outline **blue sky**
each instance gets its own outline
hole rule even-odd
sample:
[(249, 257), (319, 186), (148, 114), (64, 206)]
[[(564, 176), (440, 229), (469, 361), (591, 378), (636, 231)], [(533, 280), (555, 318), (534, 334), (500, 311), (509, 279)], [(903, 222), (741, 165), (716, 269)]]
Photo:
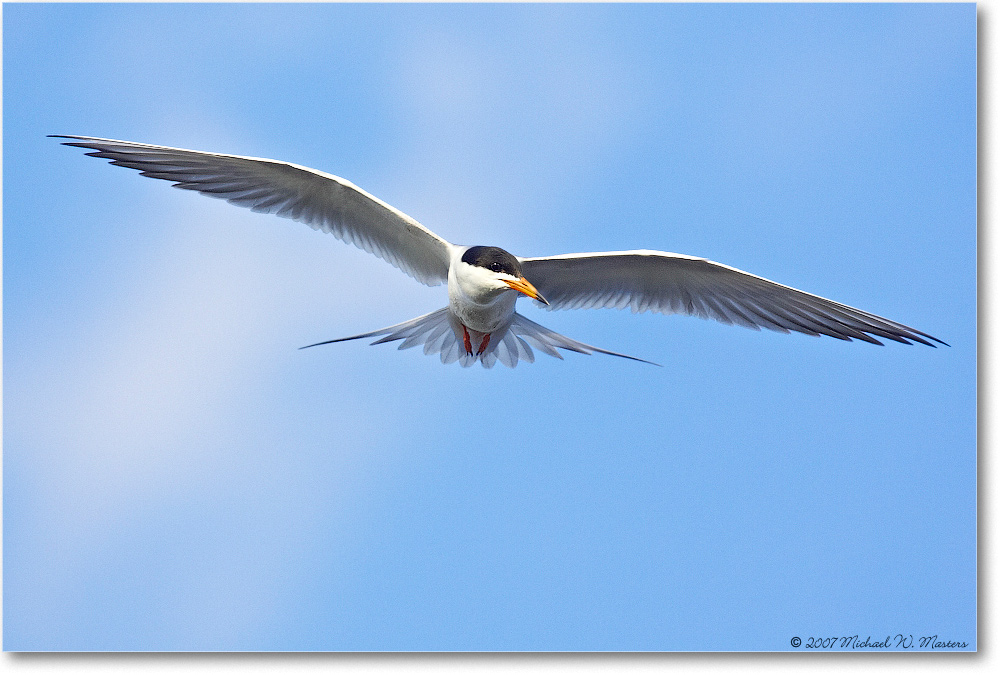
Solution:
[[(4, 649), (22, 650), (784, 650), (792, 637), (930, 635), (976, 645), (975, 489), (976, 279), (975, 7), (970, 5), (533, 6), (4, 5)], [(252, 213), (111, 167), (44, 135), (91, 135), (292, 161), (346, 177), (457, 244), (495, 244), (523, 256), (647, 247), (703, 256), (906, 323), (951, 343), (951, 348), (866, 344), (753, 331), (693, 319), (604, 310), (549, 313), (522, 302), (525, 315), (575, 339), (663, 363), (663, 369), (598, 355), (546, 358), (514, 370), (448, 367), (416, 350), (352, 343), (301, 351), (296, 347), (397, 323), (445, 305), (444, 290), (423, 287), (379, 260), (295, 222)]]

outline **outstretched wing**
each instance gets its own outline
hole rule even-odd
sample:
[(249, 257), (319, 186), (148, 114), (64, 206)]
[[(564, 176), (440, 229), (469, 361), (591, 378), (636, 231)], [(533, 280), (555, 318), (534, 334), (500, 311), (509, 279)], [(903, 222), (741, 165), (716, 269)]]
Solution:
[(342, 178), (294, 164), (272, 160), (204, 152), (114, 140), (77, 136), (53, 136), (71, 140), (63, 144), (93, 150), (87, 155), (111, 160), (111, 164), (139, 170), (143, 176), (172, 181), (175, 187), (191, 190), (263, 213), (274, 214), (303, 222), (315, 229), (327, 232), (383, 259), (425, 284), (433, 286), (447, 281), (451, 245), (410, 217)]
[(666, 314), (685, 314), (740, 325), (758, 330), (762, 327), (781, 332), (795, 331), (811, 335), (825, 335), (844, 340), (856, 339), (882, 345), (874, 336), (908, 344), (912, 341), (932, 346), (946, 343), (925, 333), (882, 317), (774, 282), (706, 259), (659, 251), (637, 250), (633, 251), (575, 254), (520, 259), (524, 275), (548, 301), (552, 309), (629, 307), (635, 312), (651, 311)]

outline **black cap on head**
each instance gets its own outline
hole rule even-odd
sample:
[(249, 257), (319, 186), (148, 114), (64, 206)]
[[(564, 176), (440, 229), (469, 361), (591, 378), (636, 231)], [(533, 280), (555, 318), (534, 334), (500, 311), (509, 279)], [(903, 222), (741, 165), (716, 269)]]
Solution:
[(519, 263), (513, 255), (499, 247), (487, 246), (472, 246), (464, 253), (461, 260), (468, 264), (481, 267), (499, 273), (505, 273), (518, 278), (522, 278), (523, 274)]

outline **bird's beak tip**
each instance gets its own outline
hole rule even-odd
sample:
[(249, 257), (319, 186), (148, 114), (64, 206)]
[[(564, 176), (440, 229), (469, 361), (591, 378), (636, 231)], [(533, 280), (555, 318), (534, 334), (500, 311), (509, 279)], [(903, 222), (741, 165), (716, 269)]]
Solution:
[(507, 280), (503, 280), (510, 288), (547, 305), (549, 304), (548, 302), (528, 280), (523, 277), (515, 281)]

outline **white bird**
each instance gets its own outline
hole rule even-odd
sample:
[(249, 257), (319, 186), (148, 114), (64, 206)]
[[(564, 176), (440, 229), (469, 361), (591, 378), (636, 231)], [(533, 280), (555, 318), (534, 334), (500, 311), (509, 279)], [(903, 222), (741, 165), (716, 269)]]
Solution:
[(880, 345), (879, 337), (903, 343), (947, 343), (905, 325), (702, 258), (651, 250), (571, 254), (545, 257), (517, 257), (496, 246), (454, 246), (412, 218), (340, 177), (286, 162), (81, 136), (52, 136), (71, 140), (64, 144), (94, 150), (87, 155), (111, 160), (112, 164), (139, 170), (141, 175), (174, 182), (174, 187), (196, 191), (255, 211), (292, 218), (377, 255), (428, 286), (448, 283), (449, 306), (414, 319), (378, 330), (307, 346), (380, 336), (373, 344), (402, 340), (401, 349), (423, 345), (425, 354), (439, 353), (442, 363), (460, 362), (465, 368), (479, 362), (488, 369), (498, 361), (513, 368), (519, 360), (534, 361), (532, 347), (561, 359), (558, 348), (586, 354), (597, 352), (637, 360), (644, 360), (581, 343), (543, 327), (514, 311), (517, 298), (522, 294), (551, 309), (629, 307), (633, 311), (691, 315), (752, 328), (864, 341)]

